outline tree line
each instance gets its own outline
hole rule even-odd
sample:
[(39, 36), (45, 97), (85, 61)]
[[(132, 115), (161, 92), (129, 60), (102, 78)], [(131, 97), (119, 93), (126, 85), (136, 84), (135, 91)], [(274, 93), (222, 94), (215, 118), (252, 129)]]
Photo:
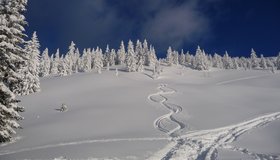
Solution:
[(233, 57), (229, 56), (228, 52), (226, 51), (224, 55), (222, 56), (216, 53), (214, 55), (208, 54), (202, 49), (198, 46), (194, 55), (193, 55), (188, 52), (186, 53), (182, 50), (180, 55), (178, 51), (174, 50), (173, 51), (171, 47), (168, 48), (167, 52), (167, 56), (165, 60), (167, 64), (172, 65), (182, 65), (198, 70), (209, 70), (210, 68), (229, 69), (238, 69), (242, 68), (246, 70), (249, 69), (262, 69), (266, 70), (270, 69), (274, 72), (275, 69), (280, 70), (280, 53), (275, 57), (265, 57), (261, 54), (258, 58), (257, 54), (254, 49), (251, 49), (251, 53), (249, 58), (241, 57)]
[[(122, 41), (118, 50), (110, 49), (108, 45), (104, 53), (101, 48), (97, 47), (96, 49), (83, 49), (82, 55), (76, 46), (74, 42), (72, 42), (67, 53), (61, 55), (58, 48), (56, 52), (50, 55), (47, 47), (43, 52), (38, 65), (39, 67), (39, 71), (38, 75), (42, 77), (52, 75), (58, 75), (62, 76), (71, 75), (72, 73), (96, 71), (101, 74), (103, 67), (107, 68), (116, 65), (125, 65), (127, 72), (142, 72), (145, 66), (155, 67), (159, 61), (156, 55), (156, 52), (153, 46), (148, 47), (148, 43), (145, 39), (143, 43), (137, 40), (135, 47), (130, 39), (126, 48), (123, 41)], [(246, 70), (249, 69), (263, 69), (267, 70), (269, 69), (273, 71), (276, 69), (280, 70), (280, 54), (276, 57), (264, 57), (262, 54), (259, 58), (253, 48), (249, 58), (241, 57), (231, 57), (227, 52), (222, 56), (216, 53), (213, 55), (205, 53), (205, 51), (198, 46), (198, 47), (194, 55), (188, 52), (184, 53), (183, 49), (181, 53), (169, 47), (167, 51), (166, 58), (160, 60), (168, 65), (183, 65), (198, 70), (208, 70), (212, 68), (227, 69), (238, 69), (242, 68)]]
[[(85, 72), (96, 71), (101, 74), (103, 67), (110, 67), (116, 65), (125, 65), (128, 72), (141, 72), (144, 70), (144, 66), (154, 66), (157, 61), (156, 53), (154, 48), (151, 44), (150, 47), (145, 39), (143, 43), (137, 40), (135, 47), (132, 41), (130, 40), (126, 48), (123, 41), (122, 41), (118, 50), (112, 49), (109, 48), (108, 44), (104, 52), (100, 47), (84, 49), (81, 54), (79, 50), (76, 46), (74, 42), (71, 42), (67, 54), (61, 54), (58, 48), (56, 53), (50, 55), (47, 47), (43, 52), (39, 62), (37, 62), (39, 67), (37, 75), (39, 75), (42, 77), (50, 75), (57, 75), (64, 76), (79, 72)], [(39, 54), (36, 55), (39, 56)]]

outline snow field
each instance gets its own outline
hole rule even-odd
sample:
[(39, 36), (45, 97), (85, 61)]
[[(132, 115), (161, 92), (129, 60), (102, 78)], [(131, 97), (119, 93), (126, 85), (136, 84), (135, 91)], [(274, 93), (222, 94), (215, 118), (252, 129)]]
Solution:
[[(41, 80), (42, 86), (42, 92), (23, 97), (21, 104), (26, 107), (26, 112), (22, 115), (26, 118), (22, 123), (23, 129), (18, 131), (19, 139), (14, 143), (0, 146), (0, 159), (52, 159), (64, 156), (68, 159), (148, 159), (220, 159), (247, 157), (252, 158), (277, 159), (279, 155), (279, 144), (268, 139), (268, 135), (274, 133), (273, 139), (279, 138), (280, 130), (270, 126), (268, 123), (279, 124), (279, 96), (279, 74), (270, 74), (265, 71), (221, 70), (203, 71), (195, 71), (185, 68), (173, 66), (175, 67), (164, 67), (164, 71), (156, 81), (146, 75), (152, 75), (151, 70), (146, 70), (142, 73), (128, 73), (119, 68), (119, 75), (115, 77), (115, 68), (98, 74), (94, 72), (90, 73), (80, 73), (64, 77), (46, 77)], [(268, 147), (263, 154), (261, 147), (255, 146), (252, 140), (242, 139), (249, 134), (251, 139), (257, 135), (269, 140), (262, 143)], [(68, 106), (68, 112), (57, 112), (55, 109), (60, 107), (63, 102)]]

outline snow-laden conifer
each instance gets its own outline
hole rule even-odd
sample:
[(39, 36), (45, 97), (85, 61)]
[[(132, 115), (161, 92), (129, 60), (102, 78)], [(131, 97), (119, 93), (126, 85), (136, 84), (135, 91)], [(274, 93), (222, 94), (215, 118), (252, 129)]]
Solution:
[(173, 58), (174, 60), (173, 56), (173, 52), (171, 47), (169, 45), (168, 51), (167, 49), (167, 54), (166, 61), (168, 65), (172, 65), (173, 63)]
[(185, 56), (185, 61), (186, 65), (190, 66), (192, 62), (193, 56), (189, 54), (191, 53), (187, 52)]
[(251, 55), (250, 59), (251, 57), (251, 62), (252, 68), (259, 68), (259, 63), (257, 55), (253, 48), (252, 47), (251, 52), (250, 57)]
[(215, 52), (213, 59), (213, 67), (219, 68), (222, 69), (223, 67), (222, 57), (216, 53)]
[(280, 51), (276, 59), (276, 69), (279, 70), (280, 70)]
[(93, 69), (98, 70), (96, 71), (100, 74), (102, 71), (103, 66), (104, 66), (103, 62), (103, 58), (102, 49), (97, 48), (97, 50), (95, 52), (94, 65)]
[[(155, 66), (156, 62), (158, 61), (157, 58), (155, 48), (151, 45), (150, 44), (150, 48), (148, 52), (146, 57), (147, 65), (150, 66)], [(144, 51), (144, 48), (143, 49)]]
[(201, 50), (199, 46), (198, 45), (196, 52), (193, 62), (192, 66), (193, 66), (194, 69), (201, 70), (206, 70), (210, 67), (209, 66), (207, 63), (207, 58), (205, 53), (203, 53), (205, 52)]
[(226, 51), (223, 57), (223, 68), (228, 69), (232, 69), (233, 68), (233, 64), (232, 60), (227, 51)]
[(145, 59), (143, 50), (142, 43), (138, 40), (137, 40), (135, 49), (135, 53), (136, 57), (135, 56), (136, 60), (136, 68), (137, 72), (143, 72), (144, 68), (144, 61)]
[(107, 45), (105, 51), (104, 55), (103, 56), (103, 62), (104, 66), (107, 66), (107, 63), (111, 64), (110, 63), (110, 52), (111, 54), (110, 50), (109, 45)]
[(76, 50), (76, 45), (72, 40), (71, 43), (68, 49), (68, 51), (66, 55), (68, 55), (67, 59), (68, 57), (68, 59), (66, 64), (68, 68), (66, 69), (69, 71), (66, 71), (70, 74), (73, 74), (71, 73), (75, 72), (75, 67), (74, 63), (75, 64), (77, 60), (75, 52)]
[(179, 64), (184, 65), (185, 63), (185, 59), (186, 61), (185, 55), (183, 49), (182, 49), (180, 54), (179, 57)]
[(64, 63), (66, 75), (71, 75), (73, 71), (72, 69), (73, 65), (73, 62), (70, 54), (66, 54), (63, 61), (64, 61)]
[(41, 56), (40, 63), (40, 76), (43, 77), (48, 76), (50, 74), (51, 62), (51, 58), (49, 56), (48, 48), (46, 48), (43, 52)]
[(260, 67), (263, 69), (267, 69), (267, 65), (266, 60), (263, 55), (264, 54), (261, 54)]
[(122, 40), (121, 43), (119, 50), (117, 52), (117, 64), (121, 65), (124, 64), (126, 56), (125, 48), (124, 43)]
[(114, 66), (116, 63), (116, 53), (115, 49), (112, 49), (109, 56), (109, 64), (110, 66)]
[(144, 61), (144, 65), (149, 66), (153, 66), (152, 61), (154, 61), (150, 58), (152, 58), (151, 48), (151, 46), (149, 51), (149, 49), (147, 40), (145, 39), (142, 46), (143, 48)]
[(80, 70), (84, 72), (90, 72), (92, 68), (92, 61), (93, 57), (91, 56), (93, 56), (90, 50), (91, 49), (84, 49), (83, 52), (83, 54), (81, 58)]
[(50, 74), (54, 75), (58, 74), (58, 68), (60, 61), (60, 52), (58, 48), (57, 50), (54, 57), (51, 61), (51, 65)]
[(0, 114), (0, 143), (9, 141), (15, 132), (14, 128), (19, 128), (18, 120), (23, 118), (17, 113), (24, 110), (18, 104), (18, 102), (15, 98), (14, 91), (19, 91), (20, 88), (23, 81), (22, 80), (23, 76), (21, 71), (26, 64), (26, 59), (24, 59), (25, 51), (22, 47), (25, 42), (24, 39), (25, 35), (23, 34), (24, 28), (23, 26), (26, 24), (25, 19), (23, 12), (26, 10), (27, 0), (0, 0)]
[(20, 90), (15, 92), (20, 95), (26, 95), (40, 91), (39, 70), (40, 65), (39, 58), (40, 54), (39, 47), (40, 47), (39, 40), (38, 40), (36, 32), (34, 32), (30, 41), (29, 40), (25, 46), (26, 55), (25, 56), (27, 60), (26, 61), (26, 67), (22, 69), (22, 73), (24, 74), (23, 78), (23, 82)]
[(133, 43), (131, 40), (128, 42), (127, 53), (126, 59), (125, 61), (128, 73), (129, 72), (135, 72), (137, 68), (135, 67), (137, 67), (136, 64), (136, 62), (134, 48)]
[(172, 55), (173, 53), (173, 64), (178, 65), (179, 63), (179, 55), (178, 51), (173, 51)]
[(67, 76), (66, 64), (65, 59), (65, 55), (63, 58), (63, 55), (59, 61), (58, 66), (58, 75), (61, 76)]
[(78, 48), (76, 48), (75, 51), (73, 59), (72, 58), (73, 64), (73, 73), (77, 73), (79, 71), (80, 61), (81, 63), (80, 58), (80, 53)]

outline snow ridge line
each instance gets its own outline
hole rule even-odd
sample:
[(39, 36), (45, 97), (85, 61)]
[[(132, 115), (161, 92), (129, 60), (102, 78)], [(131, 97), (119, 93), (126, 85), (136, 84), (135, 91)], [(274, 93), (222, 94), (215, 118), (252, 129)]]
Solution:
[[(188, 132), (184, 135), (173, 140), (177, 141), (175, 145), (173, 141), (171, 144), (173, 145), (167, 145), (164, 150), (165, 152), (158, 152), (155, 156), (162, 160), (173, 159), (184, 160), (182, 159), (194, 160), (198, 159), (205, 160), (216, 160), (218, 155), (218, 148), (231, 149), (237, 151), (243, 151), (241, 152), (250, 156), (261, 158), (270, 157), (275, 158), (275, 157), (279, 158), (280, 155), (270, 155), (247, 152), (249, 151), (246, 149), (240, 149), (232, 147), (229, 147), (229, 144), (237, 140), (239, 136), (240, 136), (255, 128), (262, 127), (273, 121), (280, 119), (280, 111), (275, 113), (269, 114), (258, 117), (241, 123), (220, 128), (208, 130), (192, 131)], [(170, 150), (166, 153), (167, 148)]]
[(262, 75), (260, 76), (252, 76), (240, 78), (229, 80), (224, 81), (216, 83), (216, 85), (221, 85), (228, 84), (234, 82), (245, 80), (254, 79), (264, 77), (269, 75)]
[(167, 140), (171, 140), (170, 138), (164, 137), (147, 137), (143, 138), (125, 138), (107, 139), (101, 139), (89, 140), (75, 141), (62, 143), (45, 145), (34, 147), (19, 149), (20, 150), (8, 151), (10, 150), (0, 152), (0, 156), (7, 155), (24, 152), (37, 150), (44, 149), (60, 147), (65, 146), (69, 146), (85, 144), (98, 143), (106, 143), (113, 142), (130, 141), (130, 142), (137, 141), (158, 141)]
[[(175, 119), (174, 116), (174, 115), (179, 113), (182, 111), (182, 107), (174, 104), (167, 103), (168, 99), (168, 98), (163, 95), (173, 94), (177, 92), (175, 89), (168, 87), (167, 88), (167, 84), (159, 84), (159, 87), (157, 88), (159, 91), (148, 96), (148, 99), (153, 102), (158, 103), (169, 110), (169, 113), (168, 113), (157, 118), (154, 122), (154, 127), (159, 130), (163, 132), (172, 137), (176, 137), (175, 134), (178, 131), (186, 127), (185, 126), (182, 122), (181, 122)], [(168, 121), (176, 124), (178, 126), (172, 129), (168, 129), (164, 126), (164, 122), (165, 120), (169, 120)]]
[(280, 159), (280, 155), (269, 154), (265, 154), (252, 152), (245, 148), (241, 148), (232, 146), (226, 146), (226, 149), (230, 149), (230, 150), (239, 152), (246, 155), (250, 156), (257, 160), (278, 160)]

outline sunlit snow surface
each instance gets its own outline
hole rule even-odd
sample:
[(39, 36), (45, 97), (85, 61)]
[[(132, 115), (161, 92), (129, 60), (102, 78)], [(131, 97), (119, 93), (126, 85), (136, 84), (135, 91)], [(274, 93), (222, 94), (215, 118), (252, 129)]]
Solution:
[[(144, 73), (128, 73), (119, 68), (119, 75), (115, 76), (115, 69), (98, 74), (94, 72), (90, 73), (81, 73), (65, 77), (49, 77), (41, 79), (42, 92), (19, 98), (22, 100), (21, 105), (26, 107), (26, 112), (22, 114), (26, 119), (20, 122), (24, 129), (18, 130), (14, 143), (2, 144), (0, 148), (0, 159), (6, 160), (23, 159), (137, 159), (225, 159), (279, 159), (280, 151), (280, 104), (280, 74), (273, 74), (268, 71), (223, 70), (197, 71), (175, 66), (176, 67), (164, 67), (164, 71), (156, 81), (151, 78), (152, 73), (150, 69), (145, 70)], [(68, 108), (67, 112), (61, 112), (57, 111), (64, 102)]]

